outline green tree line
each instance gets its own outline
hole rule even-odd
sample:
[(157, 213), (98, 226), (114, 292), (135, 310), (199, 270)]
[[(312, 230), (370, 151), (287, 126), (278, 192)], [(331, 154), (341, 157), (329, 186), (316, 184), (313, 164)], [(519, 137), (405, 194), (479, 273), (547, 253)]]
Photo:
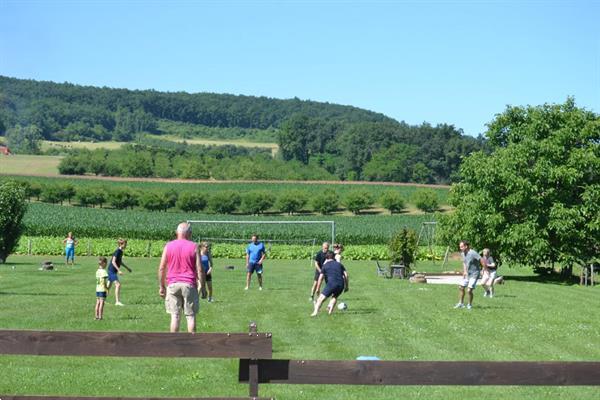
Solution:
[(409, 201), (422, 211), (433, 212), (439, 208), (437, 194), (432, 189), (417, 189), (409, 200), (399, 192), (391, 189), (383, 192), (378, 199), (365, 189), (351, 190), (342, 196), (334, 190), (327, 189), (317, 194), (298, 189), (287, 190), (277, 194), (261, 189), (239, 192), (232, 190), (224, 190), (208, 193), (196, 190), (180, 191), (155, 189), (149, 190), (138, 190), (125, 187), (111, 188), (103, 185), (78, 187), (70, 183), (48, 184), (40, 184), (36, 182), (19, 181), (27, 199), (54, 204), (67, 204), (88, 207), (108, 207), (118, 209), (130, 209), (139, 208), (151, 211), (164, 211), (175, 209), (187, 212), (210, 212), (216, 214), (235, 214), (258, 215), (266, 213), (275, 213), (291, 215), (302, 213), (315, 213), (326, 215), (338, 211), (348, 210), (356, 215), (363, 213), (376, 206), (382, 207), (392, 213), (399, 213), (405, 210)]

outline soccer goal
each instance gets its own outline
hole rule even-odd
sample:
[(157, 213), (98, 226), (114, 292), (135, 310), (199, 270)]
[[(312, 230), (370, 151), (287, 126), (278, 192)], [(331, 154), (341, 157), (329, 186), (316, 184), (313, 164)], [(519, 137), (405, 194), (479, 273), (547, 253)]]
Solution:
[(192, 236), (194, 241), (209, 241), (213, 246), (215, 256), (233, 259), (245, 257), (245, 249), (251, 238), (252, 234), (258, 234), (260, 242), (264, 243), (268, 258), (291, 258), (300, 260), (304, 259), (309, 260), (312, 267), (312, 261), (322, 242), (331, 240), (332, 244), (335, 240), (335, 221), (293, 221), (217, 220), (187, 220), (192, 227)]

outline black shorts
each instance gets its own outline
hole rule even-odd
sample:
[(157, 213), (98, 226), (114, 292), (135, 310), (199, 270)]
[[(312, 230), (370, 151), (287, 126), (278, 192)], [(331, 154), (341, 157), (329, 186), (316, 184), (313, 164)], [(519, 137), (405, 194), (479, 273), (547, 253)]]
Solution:
[(322, 293), (325, 297), (329, 297), (331, 296), (336, 298), (340, 296), (343, 292), (344, 290), (344, 286), (335, 286), (327, 285), (323, 291)]

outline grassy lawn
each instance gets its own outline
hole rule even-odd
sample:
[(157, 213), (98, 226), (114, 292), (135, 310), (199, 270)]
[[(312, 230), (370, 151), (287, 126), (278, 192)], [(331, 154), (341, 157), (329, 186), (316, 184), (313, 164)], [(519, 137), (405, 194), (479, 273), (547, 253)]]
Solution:
[[(599, 289), (541, 282), (526, 270), (502, 270), (508, 284), (498, 287), (495, 299), (482, 298), (482, 290), (477, 289), (473, 310), (453, 310), (457, 293), (455, 285), (419, 285), (403, 280), (377, 278), (373, 262), (347, 262), (352, 289), (342, 297), (349, 307), (347, 311), (310, 318), (312, 304), (307, 299), (313, 275), (309, 260), (272, 261), (265, 263), (265, 291), (258, 292), (255, 280), (249, 292), (243, 292), (244, 273), (241, 260), (217, 259), (214, 280), (216, 303), (202, 302), (199, 317), (199, 332), (246, 332), (249, 321), (256, 321), (260, 332), (273, 332), (274, 358), (350, 360), (362, 355), (377, 356), (383, 360), (481, 360), (596, 361), (600, 359)], [(7, 329), (102, 331), (167, 331), (169, 319), (157, 294), (156, 275), (158, 259), (124, 258), (135, 272), (122, 276), (124, 307), (114, 307), (114, 296), (110, 295), (103, 322), (93, 320), (95, 258), (79, 257), (75, 267), (63, 267), (60, 257), (10, 256), (6, 265), (0, 265), (0, 327)], [(237, 364), (236, 360), (108, 358), (1, 356), (0, 393), (28, 395), (144, 396), (246, 396), (248, 386), (237, 384)], [(514, 399), (598, 399), (598, 388), (585, 387), (372, 387), (297, 385), (261, 385), (259, 394), (283, 399), (347, 399), (351, 398), (404, 399)], [(44, 259), (51, 259), (58, 268), (54, 271), (39, 271), (38, 266)], [(224, 265), (236, 265), (235, 271), (224, 270)], [(433, 264), (419, 269), (436, 269)]]
[(8, 156), (0, 155), (0, 175), (23, 175), (30, 174), (34, 175), (55, 176), (59, 176), (58, 166), (62, 157), (58, 156), (23, 155), (12, 155)]

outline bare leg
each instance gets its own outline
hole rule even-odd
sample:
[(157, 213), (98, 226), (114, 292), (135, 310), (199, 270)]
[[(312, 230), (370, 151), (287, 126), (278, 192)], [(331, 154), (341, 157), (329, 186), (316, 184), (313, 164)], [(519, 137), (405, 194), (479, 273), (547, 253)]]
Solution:
[(311, 298), (314, 298), (314, 296), (317, 291), (317, 281), (313, 281), (313, 284), (311, 288)]
[(316, 316), (322, 304), (326, 298), (323, 294), (320, 294), (315, 304), (314, 305), (314, 309), (312, 314), (310, 315), (312, 316)]
[(194, 333), (196, 330), (195, 314), (190, 316), (186, 316), (187, 324), (187, 329), (188, 333)]
[(259, 288), (262, 288), (263, 284), (262, 276), (262, 272), (261, 274), (257, 274), (259, 286)]
[(213, 294), (213, 290), (212, 281), (211, 282), (207, 282), (208, 294), (209, 299), (212, 299)]
[(99, 309), (98, 318), (101, 319), (103, 318), (103, 312), (105, 301), (103, 300), (101, 300), (99, 305)]
[[(473, 297), (473, 289), (469, 288), (468, 289), (468, 296), (469, 300), (468, 304), (471, 305), (472, 305)], [(463, 293), (464, 295), (464, 290)]]
[(100, 314), (100, 310), (99, 312), (100, 306), (100, 301), (101, 300), (97, 299), (95, 307), (95, 318), (98, 319)]
[(179, 331), (180, 319), (179, 313), (175, 313), (177, 314), (171, 314), (170, 332), (172, 333), (177, 332)]
[(332, 297), (329, 303), (327, 309), (328, 307), (328, 313), (330, 316), (333, 312), (334, 311), (337, 300), (337, 298), (333, 297)]
[(459, 287), (459, 304), (463, 304), (464, 302), (464, 295), (465, 295), (464, 291), (464, 287), (460, 286)]
[(247, 272), (246, 281), (246, 285), (245, 289), (247, 290), (249, 287), (251, 279), (251, 273), (249, 272)]
[(115, 304), (116, 304), (120, 303), (120, 291), (121, 285), (119, 281), (115, 281)]

